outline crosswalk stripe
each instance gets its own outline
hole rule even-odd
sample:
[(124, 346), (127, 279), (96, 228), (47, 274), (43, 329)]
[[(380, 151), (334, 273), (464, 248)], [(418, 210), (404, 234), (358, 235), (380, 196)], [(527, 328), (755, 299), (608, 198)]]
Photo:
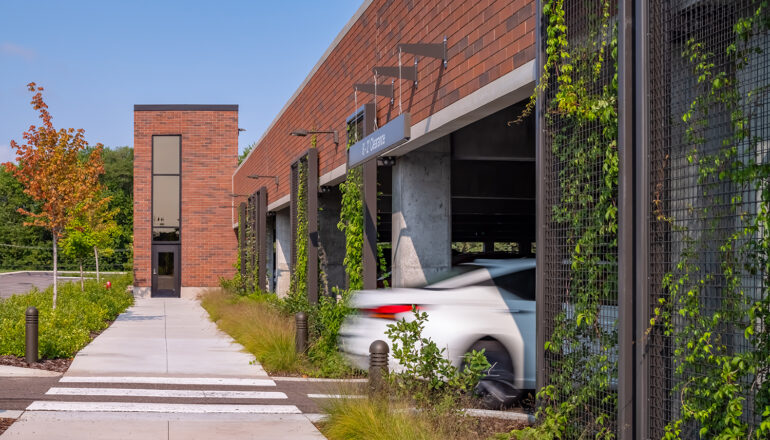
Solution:
[(275, 381), (268, 379), (223, 378), (169, 377), (134, 377), (130, 376), (118, 377), (104, 377), (98, 376), (90, 377), (86, 376), (82, 377), (78, 376), (63, 376), (59, 382), (66, 383), (100, 383), (133, 384), (155, 384), (178, 385), (219, 385), (242, 386), (276, 386)]
[(46, 392), (47, 395), (88, 396), (111, 396), (144, 397), (185, 398), (210, 398), (243, 399), (287, 399), (286, 393), (280, 392), (235, 391), (213, 390), (168, 390), (146, 389), (99, 388), (71, 388), (53, 387)]
[(265, 414), (301, 414), (300, 410), (294, 405), (242, 405), (220, 404), (179, 404), (157, 403), (109, 402), (68, 402), (46, 401), (34, 401), (27, 407), (26, 411), (66, 411), (89, 412), (131, 412), (154, 413), (184, 413), (191, 414), (224, 413)]

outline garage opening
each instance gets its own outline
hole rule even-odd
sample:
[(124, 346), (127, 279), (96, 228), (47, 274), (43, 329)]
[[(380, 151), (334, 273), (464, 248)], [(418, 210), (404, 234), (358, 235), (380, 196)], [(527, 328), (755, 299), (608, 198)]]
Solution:
[(452, 266), (478, 258), (502, 258), (533, 257), (536, 249), (536, 202), (535, 124), (534, 117), (530, 116), (517, 123), (513, 122), (524, 112), (525, 102), (521, 102), (495, 113), (450, 134), (451, 150), (451, 214)]

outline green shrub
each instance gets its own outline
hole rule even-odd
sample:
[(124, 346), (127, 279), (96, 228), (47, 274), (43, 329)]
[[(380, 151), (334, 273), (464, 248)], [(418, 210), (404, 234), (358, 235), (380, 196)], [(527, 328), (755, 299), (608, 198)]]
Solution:
[(52, 287), (42, 291), (35, 289), (26, 294), (13, 296), (4, 300), (0, 300), (0, 355), (24, 356), (25, 310), (31, 306), (36, 306), (39, 314), (39, 352), (42, 359), (71, 358), (91, 340), (91, 334), (105, 329), (123, 311), (133, 303), (133, 296), (125, 290), (132, 280), (130, 275), (104, 278), (113, 282), (112, 289), (108, 290), (104, 287), (104, 283), (98, 283), (94, 280), (87, 280), (83, 292), (78, 282), (66, 283), (59, 285), (59, 297), (57, 309), (52, 309)]
[(462, 370), (454, 367), (445, 355), (445, 348), (439, 349), (434, 341), (421, 335), (428, 318), (426, 312), (421, 312), (413, 307), (414, 320), (410, 321), (403, 319), (388, 325), (387, 336), (392, 342), (392, 355), (403, 367), (402, 371), (391, 375), (392, 382), (403, 392), (415, 399), (418, 403), (434, 405), (447, 402), (451, 407), (453, 400), (463, 394), (471, 392), (491, 366), (484, 355), (484, 350), (465, 353)]

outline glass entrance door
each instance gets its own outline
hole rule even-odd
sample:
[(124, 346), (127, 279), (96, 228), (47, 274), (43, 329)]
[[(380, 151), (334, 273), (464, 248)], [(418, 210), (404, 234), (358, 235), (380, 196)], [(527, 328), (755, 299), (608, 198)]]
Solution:
[(180, 286), (179, 245), (152, 245), (152, 297), (180, 297)]

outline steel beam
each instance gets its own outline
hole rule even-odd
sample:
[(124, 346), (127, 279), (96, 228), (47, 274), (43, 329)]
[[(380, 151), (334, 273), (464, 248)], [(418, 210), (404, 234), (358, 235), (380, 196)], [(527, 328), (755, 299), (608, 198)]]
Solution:
[(637, 263), (634, 248), (634, 243), (636, 220), (634, 201), (635, 151), (634, 132), (635, 128), (634, 111), (635, 88), (634, 71), (634, 0), (620, 0), (618, 18), (619, 23), (618, 56), (618, 151), (619, 158), (618, 217), (618, 348), (619, 355), (618, 366), (618, 440), (633, 440), (635, 436), (635, 381), (634, 377), (635, 333), (635, 280)]
[(649, 53), (648, 30), (649, 4), (648, 0), (635, 0), (635, 63), (634, 70), (635, 80), (634, 89), (636, 94), (634, 100), (635, 122), (635, 192), (634, 190), (636, 224), (635, 229), (635, 252), (636, 284), (635, 292), (636, 318), (635, 335), (636, 339), (635, 350), (635, 399), (636, 403), (635, 414), (635, 440), (648, 438), (649, 405), (648, 400), (649, 362), (646, 349), (647, 341), (645, 336), (648, 323), (649, 299), (649, 263), (650, 249), (649, 244), (650, 230), (649, 221), (650, 215), (649, 190), (649, 102)]

